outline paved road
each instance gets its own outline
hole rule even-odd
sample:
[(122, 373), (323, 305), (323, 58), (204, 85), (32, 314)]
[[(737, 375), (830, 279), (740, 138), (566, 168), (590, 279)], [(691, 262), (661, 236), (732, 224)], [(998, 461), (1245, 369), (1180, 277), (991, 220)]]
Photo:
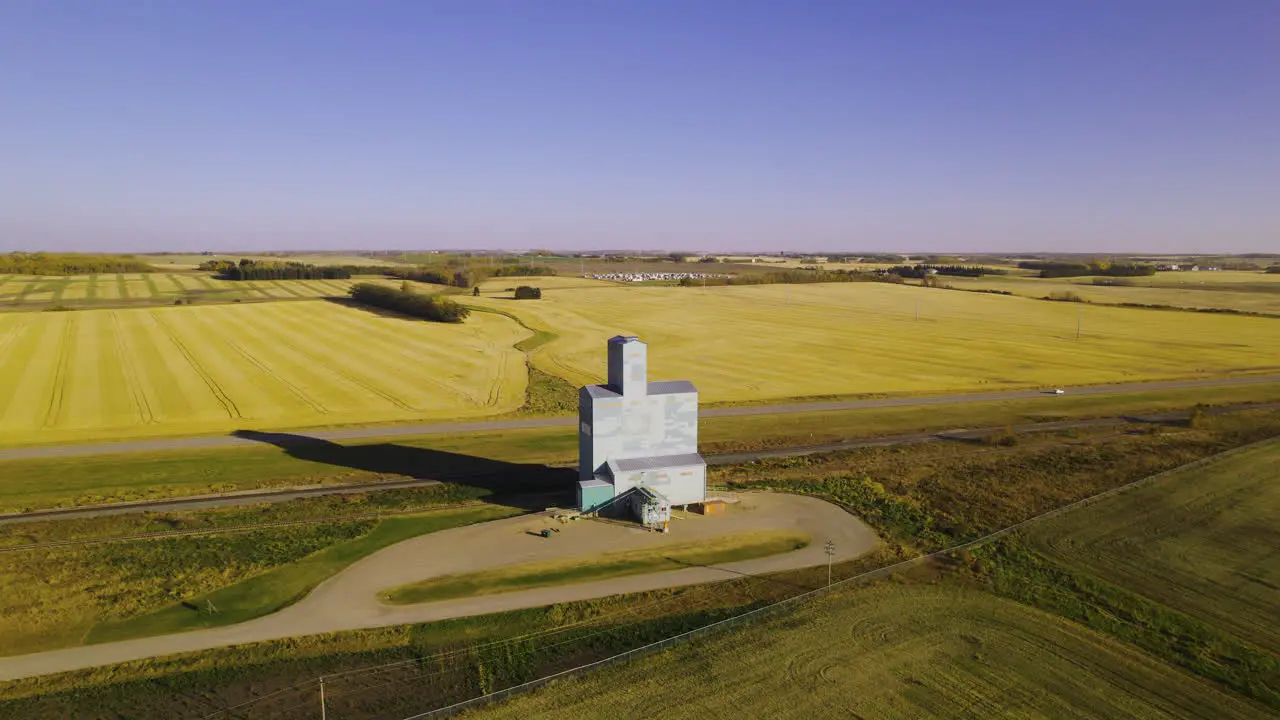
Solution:
[[(18, 656), (0, 658), (0, 682), (180, 653), (328, 632), (436, 621), (663, 588), (715, 582), (738, 577), (825, 564), (824, 543), (834, 541), (837, 562), (855, 558), (873, 549), (879, 540), (868, 526), (834, 505), (809, 497), (749, 493), (742, 496), (742, 506), (724, 515), (673, 520), (673, 532), (663, 535), (616, 523), (582, 521), (563, 526), (562, 532), (547, 540), (528, 534), (551, 522), (543, 516), (525, 516), (448, 530), (408, 540), (363, 559), (323, 583), (298, 603), (269, 616), (231, 626)], [(701, 567), (409, 606), (388, 606), (379, 600), (380, 591), (420, 579), (501, 566), (692, 541), (753, 530), (791, 530), (808, 534), (813, 540), (805, 549), (780, 555), (710, 567)]]
[[(445, 481), (473, 479), (479, 476), (458, 474), (431, 479), (421, 478), (378, 482), (251, 490), (226, 493), (43, 510), (24, 513), (0, 514), (0, 525), (50, 520), (79, 519), (112, 515), (196, 510), (279, 502), (319, 496), (370, 492), (438, 485)], [(999, 428), (977, 428), (915, 433), (847, 440), (824, 444), (712, 455), (706, 457), (708, 465), (733, 465), (768, 458), (793, 457), (860, 448), (906, 445), (979, 438)], [(1190, 414), (1184, 411), (1137, 416), (1114, 417), (1024, 424), (1008, 428), (1018, 434), (1122, 425), (1134, 422), (1147, 423), (1168, 422), (1186, 419)], [(1221, 414), (1243, 410), (1280, 409), (1280, 402), (1249, 405), (1229, 406), (1206, 409), (1208, 414)], [(573, 467), (571, 463), (551, 467)]]
[[(1017, 390), (1000, 392), (789, 404), (706, 408), (699, 413), (703, 417), (738, 417), (861, 409), (971, 403), (1048, 397), (1042, 390)], [(261, 445), (260, 441), (228, 435), (75, 445), (39, 446), (0, 449), (0, 460), (59, 458), (132, 452), (201, 449)], [(455, 423), (440, 423), (311, 431), (301, 430), (289, 434), (332, 441), (366, 440), (416, 435), (473, 433), (486, 431), (577, 426), (576, 418), (554, 417)], [(1069, 393), (1075, 396), (1280, 382), (1280, 375), (1264, 375), (1107, 385), (1072, 388)]]

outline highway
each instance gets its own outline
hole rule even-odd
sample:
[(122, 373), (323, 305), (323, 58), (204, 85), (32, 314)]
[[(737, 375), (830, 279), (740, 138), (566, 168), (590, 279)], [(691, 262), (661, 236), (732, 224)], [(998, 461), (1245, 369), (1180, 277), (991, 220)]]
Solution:
[[(1045, 390), (1032, 389), (981, 393), (765, 405), (755, 405), (705, 408), (699, 414), (704, 418), (761, 416), (880, 408), (946, 405), (1041, 398), (1050, 399)], [(575, 427), (578, 421), (573, 417), (549, 417), (489, 421), (440, 423), (315, 430), (282, 431), (296, 436), (331, 441), (356, 441), (411, 436), (470, 433), (535, 428)], [(85, 444), (19, 447), (0, 449), (0, 461), (74, 457), (122, 453), (204, 449), (261, 445), (260, 441), (232, 435), (218, 435)], [(1088, 386), (1067, 389), (1070, 396), (1082, 396), (1195, 388), (1234, 386), (1280, 382), (1280, 374)]]

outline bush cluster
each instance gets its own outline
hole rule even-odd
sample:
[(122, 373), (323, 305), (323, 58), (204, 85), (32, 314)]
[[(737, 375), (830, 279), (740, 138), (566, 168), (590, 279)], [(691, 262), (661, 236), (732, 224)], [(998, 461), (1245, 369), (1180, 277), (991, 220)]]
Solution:
[(540, 288), (529, 286), (519, 286), (515, 288), (514, 295), (514, 299), (541, 299), (542, 293)]
[(241, 259), (238, 263), (228, 260), (215, 260), (202, 263), (198, 269), (217, 273), (219, 278), (231, 281), (300, 279), (304, 280), (325, 279), (350, 279), (354, 273), (350, 266), (319, 266), (295, 262), (257, 261), (249, 259)]
[(471, 313), (469, 309), (443, 297), (421, 295), (413, 292), (369, 283), (361, 283), (351, 287), (350, 294), (353, 300), (362, 304), (394, 311), (402, 314), (437, 322), (460, 323)]

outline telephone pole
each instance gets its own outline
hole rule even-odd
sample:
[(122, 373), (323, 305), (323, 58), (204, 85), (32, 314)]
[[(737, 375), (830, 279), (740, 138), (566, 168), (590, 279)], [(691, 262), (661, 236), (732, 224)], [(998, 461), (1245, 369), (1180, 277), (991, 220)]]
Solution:
[(324, 679), (322, 675), (319, 679), (319, 685), (321, 709), (321, 720), (327, 720), (327, 713), (325, 696)]
[(824, 547), (824, 551), (828, 558), (828, 581), (827, 586), (830, 587), (832, 583), (832, 563), (835, 550), (835, 546), (833, 540), (827, 540)]

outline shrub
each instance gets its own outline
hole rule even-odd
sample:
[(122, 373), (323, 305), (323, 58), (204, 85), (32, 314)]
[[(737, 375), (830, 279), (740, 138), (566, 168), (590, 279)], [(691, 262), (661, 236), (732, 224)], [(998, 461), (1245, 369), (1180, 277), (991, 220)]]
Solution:
[(470, 313), (469, 309), (443, 297), (427, 296), (368, 283), (361, 283), (351, 287), (350, 296), (357, 302), (436, 322), (458, 323), (463, 321)]
[(1074, 291), (1063, 291), (1059, 292), (1053, 292), (1044, 298), (1052, 301), (1067, 302), (1074, 302), (1081, 303), (1088, 302)]
[(519, 300), (522, 299), (541, 299), (542, 294), (540, 288), (529, 286), (518, 286), (514, 292), (514, 298)]

